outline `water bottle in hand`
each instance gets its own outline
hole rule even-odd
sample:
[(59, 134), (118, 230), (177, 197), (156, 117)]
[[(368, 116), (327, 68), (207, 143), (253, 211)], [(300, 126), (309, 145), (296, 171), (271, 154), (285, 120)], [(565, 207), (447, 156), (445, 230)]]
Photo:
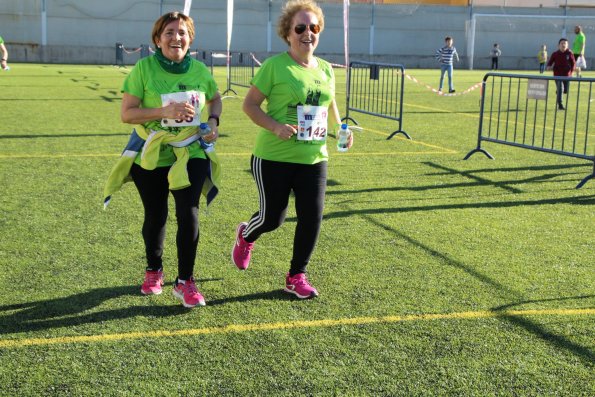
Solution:
[(199, 143), (206, 153), (208, 153), (214, 150), (214, 141), (213, 143), (209, 143), (204, 140), (204, 136), (208, 135), (211, 133), (211, 129), (207, 123), (201, 123), (199, 127), (198, 136), (199, 134)]
[(351, 133), (351, 132), (347, 124), (343, 123), (340, 128), (340, 129), (337, 134), (337, 150), (340, 152), (344, 152), (348, 151), (348, 144)]
[(199, 129), (198, 133), (201, 138), (211, 133), (211, 129), (207, 123), (201, 123), (199, 127)]

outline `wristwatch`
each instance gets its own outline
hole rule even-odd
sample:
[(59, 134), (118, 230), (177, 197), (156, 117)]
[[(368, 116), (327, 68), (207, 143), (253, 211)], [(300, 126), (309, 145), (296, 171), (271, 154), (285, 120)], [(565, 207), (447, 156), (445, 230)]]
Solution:
[(219, 121), (219, 116), (213, 114), (209, 115), (208, 120), (212, 119), (215, 119), (216, 121), (216, 125), (219, 126), (220, 120)]

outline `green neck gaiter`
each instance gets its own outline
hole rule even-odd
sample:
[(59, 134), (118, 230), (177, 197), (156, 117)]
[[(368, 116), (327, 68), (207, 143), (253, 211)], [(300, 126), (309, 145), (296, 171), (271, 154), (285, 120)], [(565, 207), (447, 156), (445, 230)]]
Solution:
[(163, 55), (161, 48), (157, 48), (155, 52), (155, 56), (160, 64), (163, 68), (165, 70), (170, 73), (176, 74), (180, 74), (185, 73), (189, 70), (191, 62), (191, 58), (188, 51), (180, 63), (179, 63), (170, 60)]

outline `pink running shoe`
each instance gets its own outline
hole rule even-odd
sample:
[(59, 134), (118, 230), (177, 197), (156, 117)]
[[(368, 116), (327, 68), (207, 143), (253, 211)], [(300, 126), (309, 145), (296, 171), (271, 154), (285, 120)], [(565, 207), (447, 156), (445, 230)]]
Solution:
[(243, 270), (247, 269), (250, 263), (252, 248), (253, 250), (254, 243), (250, 243), (244, 240), (242, 234), (248, 224), (243, 222), (238, 225), (236, 232), (236, 241), (232, 250), (232, 260), (233, 262), (239, 270)]
[(141, 287), (142, 294), (147, 295), (153, 294), (158, 295), (162, 293), (162, 286), (164, 283), (164, 276), (162, 270), (158, 270), (156, 271), (146, 271), (144, 281)]
[(319, 295), (317, 290), (309, 283), (304, 273), (297, 274), (292, 277), (291, 278), (288, 272), (286, 276), (286, 285), (283, 291), (296, 295), (298, 298), (303, 299), (313, 298)]
[(192, 308), (198, 305), (205, 306), (205, 301), (203, 297), (197, 289), (194, 279), (193, 277), (188, 280), (186, 280), (185, 284), (177, 283), (174, 285), (173, 294), (176, 298), (180, 299), (184, 307)]

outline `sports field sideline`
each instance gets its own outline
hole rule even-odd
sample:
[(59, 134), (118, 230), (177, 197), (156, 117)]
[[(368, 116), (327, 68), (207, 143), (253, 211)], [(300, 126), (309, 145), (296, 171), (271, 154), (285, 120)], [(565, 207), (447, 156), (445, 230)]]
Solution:
[[(1, 124), (0, 129), (0, 175), (3, 191), (0, 197), (0, 396), (163, 395), (541, 395), (588, 396), (595, 395), (595, 291), (594, 230), (595, 180), (576, 190), (575, 185), (594, 168), (591, 162), (487, 143), (495, 161), (477, 154), (464, 162), (463, 157), (476, 146), (479, 111), (479, 90), (451, 97), (438, 96), (423, 85), (406, 79), (403, 127), (414, 139), (386, 138), (394, 129), (394, 121), (352, 113), (363, 128), (349, 153), (337, 153), (331, 137), (328, 190), (321, 238), (308, 271), (322, 296), (309, 302), (292, 299), (281, 292), (295, 223), (292, 205), (284, 226), (258, 240), (250, 269), (240, 274), (229, 260), (236, 225), (257, 210), (257, 193), (248, 168), (256, 128), (240, 110), (245, 89), (234, 87), (239, 95), (225, 99), (217, 150), (222, 160), (224, 177), (221, 193), (208, 211), (201, 205), (201, 239), (196, 267), (198, 284), (207, 301), (207, 307), (185, 310), (170, 293), (175, 270), (174, 228), (169, 227), (165, 258), (166, 287), (163, 295), (147, 297), (139, 293), (145, 264), (140, 231), (142, 219), (138, 194), (130, 184), (115, 196), (105, 212), (102, 208), (103, 182), (127, 141), (130, 128), (119, 121), (120, 87), (129, 69), (100, 66), (11, 64), (12, 70), (0, 73)], [(485, 71), (455, 70), (455, 86), (459, 93), (481, 81)], [(421, 83), (437, 86), (438, 70), (407, 70)], [(337, 69), (339, 108), (345, 108), (344, 70)], [(225, 68), (214, 70), (221, 92), (225, 89)]]

